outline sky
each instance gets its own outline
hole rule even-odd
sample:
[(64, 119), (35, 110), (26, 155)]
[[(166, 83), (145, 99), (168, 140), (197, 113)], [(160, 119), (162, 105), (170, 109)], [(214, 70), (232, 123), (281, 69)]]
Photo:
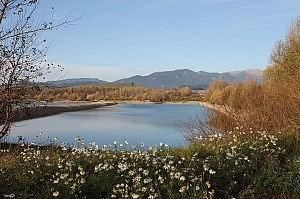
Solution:
[(78, 19), (70, 24), (47, 33), (47, 38), (50, 43), (50, 47), (47, 53), (47, 59), (66, 68), (57, 78), (63, 79), (68, 78), (89, 77), (109, 81), (113, 81), (135, 75), (148, 75), (154, 72), (181, 69), (190, 69), (194, 71), (221, 72), (232, 71), (256, 68), (265, 69), (269, 63), (269, 58), (276, 41), (285, 38), (291, 24), (300, 14), (300, 0), (164, 0), (50, 0), (42, 2), (39, 9), (47, 11), (50, 7), (54, 7), (53, 21), (58, 23), (67, 19)]

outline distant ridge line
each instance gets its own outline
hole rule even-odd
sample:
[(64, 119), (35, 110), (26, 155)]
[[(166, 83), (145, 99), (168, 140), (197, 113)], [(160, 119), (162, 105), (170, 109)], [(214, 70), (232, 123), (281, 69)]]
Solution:
[(259, 69), (251, 69), (239, 71), (228, 72), (222, 73), (201, 71), (197, 72), (187, 69), (176, 69), (178, 70), (169, 71), (155, 72), (145, 76), (136, 75), (132, 77), (121, 79), (114, 82), (127, 83), (132, 83), (159, 88), (179, 87), (184, 85), (187, 86), (192, 86), (207, 85), (214, 81), (219, 79), (226, 80), (232, 82), (243, 81), (247, 79), (252, 78), (259, 82), (262, 81), (262, 77), (263, 71)]
[[(127, 78), (120, 79), (112, 82), (119, 83), (127, 83), (148, 86), (156, 88), (169, 88), (176, 87), (189, 86), (195, 88), (205, 88), (212, 82), (216, 80), (226, 80), (232, 82), (243, 81), (247, 79), (252, 78), (261, 83), (263, 75), (263, 71), (259, 69), (250, 69), (238, 71), (233, 71), (221, 73), (200, 71), (196, 72), (189, 69), (178, 69), (176, 70), (155, 72), (145, 76), (137, 75)], [(102, 83), (107, 83), (107, 81), (101, 80), (97, 78), (73, 78), (69, 79), (66, 79), (54, 81), (50, 81), (46, 82), (47, 85), (60, 87), (75, 86), (91, 84)]]

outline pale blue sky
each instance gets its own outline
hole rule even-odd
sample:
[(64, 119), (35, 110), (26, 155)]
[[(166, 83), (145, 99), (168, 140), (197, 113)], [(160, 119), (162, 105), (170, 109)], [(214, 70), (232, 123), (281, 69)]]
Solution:
[[(54, 20), (59, 21), (64, 20), (68, 17), (73, 18), (82, 17), (67, 28), (62, 28), (47, 34), (51, 41), (51, 45), (48, 55), (48, 59), (67, 68), (62, 78), (87, 77), (94, 77), (109, 81), (138, 74), (147, 75), (153, 72), (186, 68), (196, 71), (220, 72), (253, 68), (264, 69), (268, 64), (270, 54), (276, 41), (284, 38), (292, 21), (300, 14), (300, 0), (155, 0), (47, 0), (55, 9)], [(40, 9), (47, 8), (44, 1)]]

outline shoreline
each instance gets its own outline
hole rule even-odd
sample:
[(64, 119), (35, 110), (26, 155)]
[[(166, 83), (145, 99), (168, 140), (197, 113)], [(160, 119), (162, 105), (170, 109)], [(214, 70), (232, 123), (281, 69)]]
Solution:
[[(156, 104), (158, 103), (147, 101), (121, 101), (118, 100), (114, 101), (100, 101), (96, 102), (76, 101), (58, 101), (63, 103), (45, 105), (41, 105), (36, 107), (32, 107), (29, 111), (23, 111), (21, 109), (18, 115), (14, 120), (15, 122), (33, 119), (50, 116), (60, 114), (66, 112), (74, 112), (78, 111), (87, 110), (108, 106), (119, 104)], [(220, 111), (224, 112), (224, 108), (220, 106), (214, 105), (207, 102), (193, 101), (185, 101), (183, 102), (163, 102), (163, 104), (198, 104), (205, 107), (218, 111)]]
[(70, 102), (70, 104), (44, 105), (39, 106), (35, 107), (31, 107), (29, 111), (23, 110), (19, 110), (19, 114), (18, 115), (14, 120), (15, 122), (27, 120), (44, 117), (55, 115), (66, 112), (74, 112), (78, 111), (87, 110), (98, 108), (106, 106), (109, 106), (117, 104), (116, 102), (104, 101), (100, 101), (98, 102), (80, 102), (76, 103)]
[(210, 109), (214, 109), (213, 110), (221, 112), (226, 113), (226, 110), (223, 106), (219, 105), (212, 104), (208, 102), (198, 102), (198, 104), (199, 104)]

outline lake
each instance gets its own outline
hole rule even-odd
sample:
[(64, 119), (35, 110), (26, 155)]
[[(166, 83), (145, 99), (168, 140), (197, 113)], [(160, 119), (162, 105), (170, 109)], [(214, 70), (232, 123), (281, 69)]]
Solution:
[[(147, 146), (158, 145), (164, 143), (170, 146), (178, 146), (187, 144), (183, 136), (182, 131), (185, 122), (190, 120), (197, 114), (201, 113), (202, 106), (195, 104), (116, 104), (118, 105), (108, 106), (90, 110), (73, 112), (67, 112), (56, 115), (19, 122), (15, 124), (9, 137), (10, 141), (15, 142), (18, 140), (18, 136), (22, 136), (28, 142), (46, 142), (48, 136), (52, 141), (57, 136), (61, 142), (66, 142), (70, 144), (76, 143), (75, 138), (78, 136), (85, 139), (85, 144), (94, 141), (99, 145), (110, 144), (115, 141), (119, 143), (126, 140), (132, 145), (138, 145), (142, 142)], [(43, 132), (41, 136), (39, 132)]]

